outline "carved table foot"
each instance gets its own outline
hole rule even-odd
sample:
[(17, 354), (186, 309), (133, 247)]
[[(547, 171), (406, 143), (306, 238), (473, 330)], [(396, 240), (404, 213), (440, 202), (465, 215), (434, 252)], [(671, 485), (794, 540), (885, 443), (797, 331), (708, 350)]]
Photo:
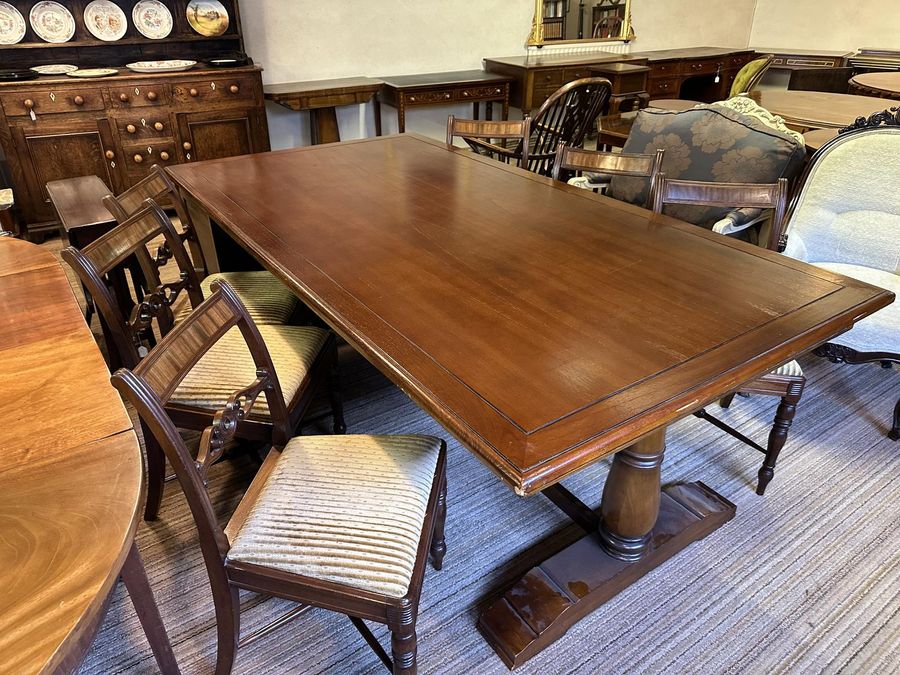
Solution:
[(479, 629), (508, 667), (516, 668), (557, 640), (573, 625), (640, 578), (693, 542), (706, 536), (735, 516), (735, 506), (702, 483), (679, 484), (659, 490), (659, 472), (664, 442), (664, 430), (650, 435), (616, 456), (604, 489), (599, 530), (588, 534), (531, 570), (501, 597), (483, 611), (478, 622)]

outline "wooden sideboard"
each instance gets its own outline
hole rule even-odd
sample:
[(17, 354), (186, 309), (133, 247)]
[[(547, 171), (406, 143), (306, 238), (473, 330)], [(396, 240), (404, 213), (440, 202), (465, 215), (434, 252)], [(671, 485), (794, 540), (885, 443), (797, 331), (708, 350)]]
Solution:
[(119, 193), (143, 178), (153, 164), (167, 165), (269, 150), (269, 142), (262, 88), (260, 68), (251, 66), (231, 69), (208, 69), (156, 75), (123, 74), (103, 79), (84, 80), (67, 77), (47, 77), (16, 83), (0, 83), (0, 143), (9, 163), (18, 206), (31, 231), (56, 222), (45, 186), (48, 181), (93, 174), (100, 176), (113, 191)]

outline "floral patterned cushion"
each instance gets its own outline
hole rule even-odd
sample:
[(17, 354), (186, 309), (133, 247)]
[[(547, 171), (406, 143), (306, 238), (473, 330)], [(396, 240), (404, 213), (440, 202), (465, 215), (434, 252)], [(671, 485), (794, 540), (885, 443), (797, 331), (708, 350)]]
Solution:
[[(650, 108), (639, 111), (623, 149), (625, 153), (653, 154), (659, 148), (666, 149), (662, 167), (668, 178), (717, 182), (773, 183), (782, 176), (792, 180), (801, 169), (805, 160), (805, 147), (789, 135), (773, 129), (757, 119), (724, 107), (703, 105), (680, 112), (666, 111)], [(645, 205), (649, 188), (649, 179), (614, 176), (607, 191), (608, 196), (637, 205)], [(666, 206), (666, 213), (686, 221), (709, 228), (732, 209), (727, 208), (684, 205)]]

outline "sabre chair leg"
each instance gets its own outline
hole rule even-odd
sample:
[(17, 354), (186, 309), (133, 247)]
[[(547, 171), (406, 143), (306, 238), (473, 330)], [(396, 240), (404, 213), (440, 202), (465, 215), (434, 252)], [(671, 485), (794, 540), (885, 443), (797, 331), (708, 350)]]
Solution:
[(719, 401), (719, 406), (726, 409), (729, 408), (735, 396), (735, 393), (731, 393), (721, 398)]
[(900, 440), (900, 398), (898, 400), (894, 410), (892, 428), (888, 435), (889, 439), (896, 441)]
[(442, 484), (438, 497), (433, 529), (433, 533), (430, 551), (433, 566), (435, 570), (442, 570), (443, 560), (447, 549), (445, 538), (446, 500), (447, 488), (446, 477), (443, 477)]
[(402, 615), (399, 625), (392, 627), (391, 645), (393, 664), (393, 675), (417, 675), (417, 638), (415, 628), (415, 611), (411, 602), (400, 610)]
[(338, 356), (337, 352), (337, 348), (335, 345), (332, 365), (330, 370), (328, 387), (329, 399), (332, 410), (333, 422), (333, 432), (336, 434), (345, 434), (347, 429), (344, 417)]
[[(229, 601), (216, 604), (217, 639), (217, 649), (215, 675), (229, 675), (232, 671), (240, 637), (240, 606), (239, 589), (231, 585), (225, 592), (230, 596)], [(218, 589), (213, 589), (215, 594)]]
[(788, 393), (781, 400), (776, 412), (772, 428), (768, 439), (766, 456), (758, 474), (757, 495), (764, 495), (767, 486), (774, 476), (774, 470), (779, 454), (787, 439), (788, 433), (796, 412), (796, 407), (801, 397), (805, 383), (805, 377), (802, 381), (792, 384)]
[(146, 452), (147, 468), (147, 498), (145, 506), (144, 521), (153, 521), (157, 519), (161, 505), (165, 480), (166, 460), (164, 451), (158, 443), (152, 433), (142, 425)]

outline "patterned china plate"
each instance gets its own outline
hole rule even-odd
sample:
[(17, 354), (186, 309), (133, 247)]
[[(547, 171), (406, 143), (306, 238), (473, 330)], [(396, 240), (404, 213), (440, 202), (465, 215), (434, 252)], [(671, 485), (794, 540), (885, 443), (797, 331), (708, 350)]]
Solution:
[(26, 30), (26, 26), (24, 18), (20, 12), (13, 6), (6, 2), (0, 2), (0, 44), (15, 44), (21, 41), (24, 37)]
[(120, 40), (125, 34), (127, 30), (127, 18), (121, 8), (109, 0), (93, 0), (85, 7), (83, 15), (85, 24), (89, 32), (95, 37), (101, 40), (110, 42)]
[(189, 0), (186, 9), (186, 16), (191, 27), (200, 35), (211, 37), (222, 35), (227, 29), (229, 25), (229, 18), (226, 8), (217, 0)]
[(155, 61), (145, 61), (130, 63), (125, 66), (136, 72), (148, 73), (173, 72), (188, 70), (198, 62), (191, 60), (159, 60)]
[(69, 77), (84, 78), (91, 78), (104, 77), (118, 74), (118, 70), (110, 68), (93, 68), (89, 69), (80, 69), (66, 73)]
[(132, 21), (138, 31), (144, 36), (150, 39), (162, 39), (168, 36), (173, 29), (173, 17), (168, 8), (158, 0), (141, 0), (135, 4), (132, 13)]
[(76, 65), (62, 64), (49, 64), (47, 65), (41, 65), (30, 68), (30, 70), (42, 75), (58, 75), (67, 74), (79, 69)]
[(50, 43), (63, 43), (68, 41), (73, 37), (75, 30), (75, 20), (69, 10), (59, 3), (49, 0), (43, 0), (33, 6), (29, 15), (29, 22), (36, 35), (41, 39)]

